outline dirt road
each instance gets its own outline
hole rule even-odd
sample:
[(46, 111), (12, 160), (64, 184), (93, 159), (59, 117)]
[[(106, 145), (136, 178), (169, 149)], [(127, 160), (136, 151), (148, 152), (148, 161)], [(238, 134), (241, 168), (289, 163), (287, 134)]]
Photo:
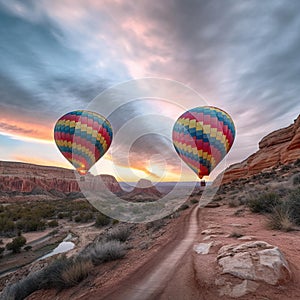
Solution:
[[(147, 263), (142, 266), (133, 274), (124, 279), (116, 288), (109, 293), (103, 295), (98, 299), (121, 300), (139, 300), (162, 299), (172, 299), (163, 292), (171, 285), (173, 293), (176, 291), (185, 294), (176, 298), (179, 299), (192, 299), (197, 298), (198, 292), (195, 286), (192, 286), (190, 278), (192, 269), (192, 255), (187, 255), (188, 252), (192, 251), (196, 236), (201, 230), (199, 222), (201, 212), (199, 208), (195, 207), (190, 214), (186, 216), (182, 225), (178, 230), (176, 238), (165, 245), (156, 256), (152, 257)], [(176, 290), (171, 281), (176, 278)], [(185, 281), (189, 281), (189, 286), (186, 286)], [(180, 278), (176, 275), (180, 275)]]

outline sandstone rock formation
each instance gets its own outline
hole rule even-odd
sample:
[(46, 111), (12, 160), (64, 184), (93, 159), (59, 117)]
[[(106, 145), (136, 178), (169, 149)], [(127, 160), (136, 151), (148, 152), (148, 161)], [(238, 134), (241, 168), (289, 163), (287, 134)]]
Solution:
[[(217, 259), (218, 263), (222, 270), (222, 276), (216, 280), (216, 284), (220, 286), (220, 295), (228, 295), (235, 298), (240, 297), (250, 292), (254, 292), (260, 284), (277, 285), (285, 283), (291, 280), (291, 272), (288, 264), (278, 247), (273, 246), (263, 241), (257, 241), (236, 245), (227, 245), (222, 247), (219, 251)], [(240, 279), (241, 283), (233, 285), (230, 279), (224, 279), (224, 274), (229, 274), (236, 279)]]
[[(73, 170), (55, 167), (42, 166), (24, 163), (0, 161), (0, 198), (7, 200), (11, 197), (31, 195), (44, 195), (48, 197), (59, 198), (64, 198), (67, 194), (72, 193), (80, 192), (80, 185), (77, 180)], [(102, 175), (94, 176), (90, 174), (86, 175), (84, 184), (91, 190), (97, 190), (104, 188), (103, 183), (111, 191), (114, 193), (122, 193), (122, 189), (116, 179), (110, 175)]]
[(132, 191), (128, 193), (123, 197), (125, 200), (138, 202), (141, 201), (155, 201), (159, 199), (164, 195), (159, 191), (157, 189), (152, 183), (151, 181), (144, 179), (140, 179), (142, 180), (139, 180), (136, 186)]
[[(266, 169), (293, 162), (300, 158), (300, 114), (291, 126), (277, 130), (269, 134), (259, 142), (259, 150), (242, 162), (233, 165), (226, 169), (223, 175), (222, 183), (227, 183), (237, 179), (249, 177)], [(215, 180), (218, 181), (220, 177)]]

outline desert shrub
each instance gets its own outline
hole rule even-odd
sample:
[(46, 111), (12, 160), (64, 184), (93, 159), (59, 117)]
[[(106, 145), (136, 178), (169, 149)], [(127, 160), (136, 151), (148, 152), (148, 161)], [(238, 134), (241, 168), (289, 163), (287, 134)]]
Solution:
[(63, 271), (67, 268), (70, 263), (70, 260), (66, 258), (67, 257), (63, 255), (54, 261), (45, 268), (41, 271), (43, 271), (42, 276), (40, 276), (40, 284), (41, 288), (45, 289), (54, 288), (62, 288), (62, 284), (61, 275)]
[(31, 217), (33, 218), (28, 218), (22, 219), (17, 221), (16, 225), (17, 229), (21, 230), (25, 232), (35, 231), (44, 230), (46, 227), (46, 223), (37, 217)]
[(183, 204), (177, 209), (180, 211), (185, 210), (189, 208), (189, 205), (187, 204)]
[(62, 213), (58, 213), (57, 218), (59, 219), (63, 219), (64, 218), (64, 214)]
[(107, 232), (106, 239), (109, 240), (114, 240), (122, 242), (124, 242), (128, 239), (131, 234), (131, 230), (127, 227), (119, 227), (121, 228), (116, 228), (112, 230), (108, 233)]
[(239, 232), (235, 232), (235, 231), (231, 233), (229, 237), (235, 238), (239, 238), (243, 236), (243, 234)]
[(293, 185), (299, 185), (300, 183), (300, 174), (296, 174), (298, 175), (294, 175), (293, 178)]
[(124, 257), (126, 253), (125, 245), (120, 242), (115, 240), (110, 240), (112, 241), (103, 242), (99, 242), (94, 245), (90, 250), (90, 257), (94, 265), (98, 265), (102, 263), (115, 260), (120, 259)]
[(0, 247), (0, 258), (2, 258), (3, 257), (3, 253), (5, 249), (4, 247)]
[(293, 221), (288, 205), (284, 204), (274, 207), (271, 213), (268, 217), (268, 221), (267, 225), (270, 229), (277, 230), (289, 231), (293, 230)]
[(282, 171), (286, 171), (290, 170), (291, 166), (289, 165), (283, 165), (281, 169)]
[(232, 208), (240, 206), (240, 201), (237, 199), (232, 199), (228, 201), (228, 206)]
[(298, 158), (294, 163), (294, 165), (299, 166), (300, 166), (300, 158)]
[(194, 204), (199, 203), (198, 199), (192, 199), (190, 200), (191, 204)]
[(5, 299), (20, 300), (24, 299), (32, 293), (40, 289), (44, 289), (55, 288), (61, 290), (61, 289), (70, 287), (75, 285), (87, 277), (92, 267), (92, 264), (90, 260), (82, 259), (78, 258), (74, 259), (68, 259), (64, 256), (56, 260), (47, 267), (35, 273), (30, 274), (25, 278), (12, 285), (8, 286), (3, 292), (0, 299)]
[(286, 202), (286, 204), (288, 207), (291, 218), (296, 225), (300, 225), (300, 188), (298, 188), (290, 193)]
[(154, 221), (150, 222), (149, 221), (146, 225), (146, 228), (147, 230), (152, 229), (154, 231), (156, 231), (162, 228), (166, 224), (165, 220), (161, 219), (157, 220)]
[(0, 233), (3, 235), (9, 234), (14, 232), (15, 230), (15, 223), (7, 217), (2, 217), (1, 215), (0, 220)]
[(92, 264), (90, 260), (85, 259), (75, 259), (63, 270), (60, 277), (61, 277), (61, 282), (60, 287), (66, 288), (69, 287), (77, 285), (80, 282), (87, 277), (92, 267)]
[(102, 227), (108, 225), (110, 222), (110, 218), (104, 215), (101, 214), (97, 216), (95, 224), (96, 227)]
[(112, 222), (113, 225), (115, 225), (119, 223), (119, 220), (115, 219), (113, 219)]
[(25, 246), (24, 249), (26, 251), (28, 251), (32, 249), (32, 246), (28, 245), (29, 246)]
[(77, 222), (77, 223), (82, 221), (82, 219), (80, 215), (76, 215), (78, 216), (75, 216), (74, 221)]
[(48, 222), (48, 226), (52, 228), (55, 227), (57, 227), (59, 225), (57, 221), (55, 220), (50, 221)]
[(0, 297), (1, 300), (22, 300), (24, 299), (32, 293), (37, 290), (41, 288), (40, 283), (40, 281), (41, 275), (43, 271), (39, 271), (31, 274), (19, 281), (11, 285), (6, 287), (3, 291)]
[(260, 195), (256, 197), (251, 198), (247, 200), (247, 204), (252, 212), (257, 213), (271, 213), (274, 207), (280, 204), (281, 204), (281, 200), (279, 198), (278, 194), (277, 194), (273, 192), (269, 192)]
[(93, 219), (93, 214), (91, 212), (88, 212), (84, 213), (80, 213), (79, 215), (75, 216), (74, 221), (76, 222), (80, 222), (85, 223), (92, 219)]
[(22, 236), (17, 236), (19, 237), (14, 238), (10, 244), (9, 242), (6, 246), (6, 249), (9, 250), (10, 250), (14, 253), (18, 253), (20, 252), (22, 247), (26, 244), (26, 238)]

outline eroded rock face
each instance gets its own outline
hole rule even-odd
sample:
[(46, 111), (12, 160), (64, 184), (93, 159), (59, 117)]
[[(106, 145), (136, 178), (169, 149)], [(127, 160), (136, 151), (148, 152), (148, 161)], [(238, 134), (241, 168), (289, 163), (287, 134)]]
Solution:
[(140, 179), (142, 180), (139, 180), (136, 186), (132, 191), (125, 194), (124, 193), (123, 199), (130, 201), (137, 202), (142, 201), (155, 201), (160, 199), (163, 195), (160, 191), (158, 191), (151, 181), (144, 179)]
[(226, 169), (222, 179), (222, 183), (227, 183), (237, 179), (249, 177), (262, 171), (279, 165), (293, 162), (300, 158), (300, 114), (291, 126), (277, 130), (269, 134), (259, 142), (259, 150), (244, 161), (233, 165)]
[[(76, 178), (73, 170), (65, 169), (56, 167), (40, 166), (31, 164), (14, 162), (8, 162), (0, 161), (0, 190), (3, 197), (13, 195), (11, 196), (28, 194), (35, 195), (45, 195), (53, 197), (60, 198), (69, 193), (80, 192), (80, 187)], [(102, 175), (94, 176), (90, 174), (85, 176), (85, 183), (90, 190), (97, 190), (104, 188), (103, 184), (111, 191), (114, 193), (121, 193), (122, 189), (116, 179), (110, 175)]]
[(291, 280), (291, 272), (288, 264), (278, 247), (273, 246), (263, 241), (257, 241), (253, 242), (249, 242), (237, 245), (226, 245), (221, 248), (218, 253), (217, 261), (222, 270), (222, 274), (229, 274), (243, 281), (237, 285), (233, 285), (230, 281), (223, 280), (222, 276), (217, 280), (220, 287), (220, 294), (225, 294), (234, 297), (240, 297), (247, 293), (252, 292), (262, 283), (272, 285), (277, 285), (285, 283)]

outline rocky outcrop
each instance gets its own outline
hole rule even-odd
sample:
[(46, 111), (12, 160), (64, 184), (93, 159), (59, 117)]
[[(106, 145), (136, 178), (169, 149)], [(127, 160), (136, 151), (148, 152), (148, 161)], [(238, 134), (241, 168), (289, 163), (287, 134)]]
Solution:
[[(228, 183), (236, 179), (251, 177), (253, 175), (259, 173), (264, 170), (293, 162), (300, 158), (300, 114), (291, 126), (277, 130), (269, 134), (259, 142), (259, 150), (244, 161), (233, 165), (226, 169), (223, 175), (222, 183)], [(220, 176), (216, 180), (218, 183)]]
[[(71, 193), (74, 195), (80, 191), (80, 185), (76, 178), (74, 171), (67, 169), (55, 167), (42, 166), (24, 163), (0, 161), (0, 186), (1, 198), (6, 200), (11, 197), (29, 195), (44, 195), (51, 198), (62, 198)], [(94, 176), (91, 174), (87, 174), (84, 178), (84, 183), (86, 187), (92, 190), (97, 190), (105, 188), (105, 186), (112, 192), (117, 194), (122, 192), (120, 185), (114, 177), (110, 175), (102, 175)]]
[[(257, 241), (236, 245), (227, 245), (222, 247), (219, 251), (217, 259), (219, 266), (221, 267), (222, 273), (219, 278), (216, 279), (216, 285), (220, 286), (220, 296), (227, 295), (236, 298), (240, 297), (250, 292), (254, 292), (258, 288), (260, 284), (277, 285), (284, 284), (291, 280), (292, 275), (288, 264), (278, 247), (273, 246), (263, 241)], [(236, 284), (236, 279), (238, 279), (242, 282)], [(231, 277), (223, 277), (227, 274), (231, 275)], [(231, 284), (235, 281), (235, 285)]]
[(151, 181), (144, 179), (140, 179), (142, 180), (139, 180), (135, 188), (130, 192), (123, 196), (124, 199), (128, 201), (132, 201), (136, 202), (143, 201), (155, 201), (161, 198), (164, 195), (159, 191), (158, 191)]

